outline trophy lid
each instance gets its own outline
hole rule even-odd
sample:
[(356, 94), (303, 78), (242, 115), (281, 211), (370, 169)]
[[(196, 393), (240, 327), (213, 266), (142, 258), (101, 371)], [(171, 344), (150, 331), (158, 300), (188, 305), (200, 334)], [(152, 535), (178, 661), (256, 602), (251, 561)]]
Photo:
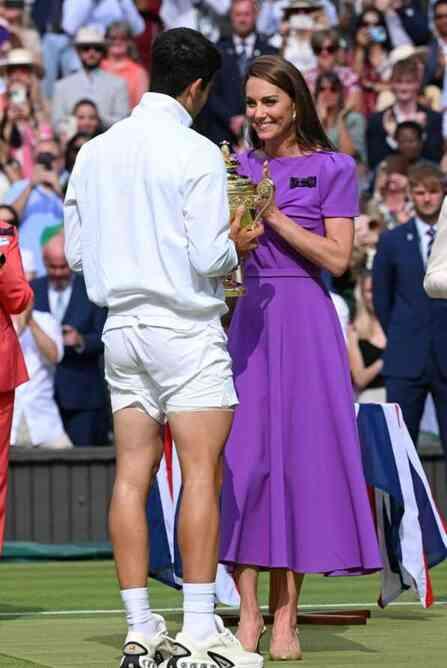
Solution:
[(243, 192), (255, 192), (255, 186), (248, 177), (238, 174), (239, 161), (236, 155), (231, 153), (230, 145), (228, 141), (221, 142), (221, 150), (225, 164), (227, 173), (228, 185), (231, 190)]

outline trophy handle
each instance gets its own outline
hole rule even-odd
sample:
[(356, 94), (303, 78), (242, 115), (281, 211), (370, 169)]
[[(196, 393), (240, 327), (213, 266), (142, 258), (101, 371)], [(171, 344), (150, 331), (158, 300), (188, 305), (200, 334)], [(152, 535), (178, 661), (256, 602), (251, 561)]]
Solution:
[(275, 197), (275, 186), (271, 178), (266, 175), (258, 184), (256, 189), (257, 195), (257, 203), (260, 207), (257, 212), (253, 222), (253, 226), (260, 222), (265, 212), (271, 205), (274, 201)]

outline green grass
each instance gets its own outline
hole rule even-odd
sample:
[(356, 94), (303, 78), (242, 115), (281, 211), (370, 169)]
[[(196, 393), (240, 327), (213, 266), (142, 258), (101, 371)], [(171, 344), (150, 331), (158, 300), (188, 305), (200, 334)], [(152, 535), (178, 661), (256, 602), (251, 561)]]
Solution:
[[(64, 611), (119, 610), (121, 605), (112, 562), (89, 562), (0, 564), (0, 668), (118, 668), (120, 648), (126, 630), (123, 614), (84, 614), (44, 616), (35, 613)], [(446, 662), (447, 648), (447, 605), (440, 605), (424, 611), (416, 602), (413, 594), (407, 594), (398, 600), (415, 602), (414, 606), (391, 607), (384, 611), (373, 607), (373, 615), (367, 626), (302, 626), (301, 634), (306, 666), (314, 668), (392, 668), (443, 668)], [(310, 577), (306, 579), (302, 600), (303, 605), (315, 605), (348, 603), (354, 605), (372, 603), (377, 599), (379, 581), (376, 575), (362, 578), (334, 578)], [(155, 582), (151, 586), (151, 603), (154, 608), (178, 608), (181, 604), (180, 594)], [(435, 593), (439, 599), (447, 602), (447, 564), (432, 570)], [(180, 619), (179, 614), (168, 614), (167, 619), (171, 632), (177, 630)], [(266, 580), (262, 579), (261, 598), (266, 601)], [(279, 668), (280, 664), (266, 661), (267, 668)], [(263, 650), (268, 651), (268, 636), (264, 639)], [(13, 613), (31, 613), (18, 616)], [(286, 664), (295, 667), (302, 664)]]

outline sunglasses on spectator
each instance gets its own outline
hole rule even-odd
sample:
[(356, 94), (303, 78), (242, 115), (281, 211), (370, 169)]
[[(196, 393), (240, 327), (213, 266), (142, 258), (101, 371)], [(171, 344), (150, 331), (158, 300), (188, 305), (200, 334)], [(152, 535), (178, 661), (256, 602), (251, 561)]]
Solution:
[(331, 84), (332, 85), (325, 85), (321, 86), (319, 92), (333, 92), (333, 93), (337, 92), (338, 89), (337, 88), (335, 85)]
[(317, 46), (314, 49), (315, 54), (319, 55), (320, 54), (324, 52), (326, 52), (330, 54), (332, 54), (336, 53), (338, 49), (337, 45), (331, 44), (333, 45), (329, 45)]
[(434, 15), (435, 20), (440, 20), (447, 19), (447, 13), (443, 12), (445, 13), (438, 13)]
[(77, 46), (78, 50), (82, 52), (86, 52), (92, 50), (97, 51), (95, 52), (101, 53), (105, 50), (104, 49), (102, 45), (94, 44), (85, 44)]

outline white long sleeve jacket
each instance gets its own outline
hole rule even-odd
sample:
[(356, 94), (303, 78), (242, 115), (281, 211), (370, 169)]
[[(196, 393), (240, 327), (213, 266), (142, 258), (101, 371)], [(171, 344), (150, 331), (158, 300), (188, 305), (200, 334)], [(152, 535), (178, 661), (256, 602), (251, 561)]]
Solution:
[(93, 139), (82, 147), (69, 182), (64, 208), (66, 256), (73, 271), (83, 271), (89, 297), (95, 304), (109, 307), (109, 319), (117, 318), (120, 326), (127, 317), (137, 316), (151, 323), (164, 323), (210, 321), (226, 312), (221, 278), (232, 270), (238, 262), (235, 246), (229, 238), (229, 212), (225, 166), (219, 149), (208, 140), (191, 129), (191, 117), (177, 101), (166, 95), (146, 93), (129, 118), (117, 123), (104, 134)]

